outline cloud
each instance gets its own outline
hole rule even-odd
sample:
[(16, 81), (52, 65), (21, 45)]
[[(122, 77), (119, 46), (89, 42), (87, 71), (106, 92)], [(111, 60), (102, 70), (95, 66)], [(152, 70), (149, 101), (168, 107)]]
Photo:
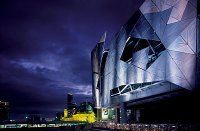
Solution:
[(39, 69), (37, 68), (44, 69), (45, 68), (49, 70), (55, 71), (59, 70), (58, 69), (50, 65), (44, 65), (40, 63), (36, 63), (22, 59), (18, 60), (20, 61), (11, 61), (10, 60), (11, 64), (16, 64), (21, 66), (26, 69), (35, 70)]
[(21, 110), (29, 112), (32, 109), (43, 111), (47, 109), (53, 111), (64, 108), (66, 105), (66, 101), (67, 93), (73, 93), (77, 103), (87, 100), (91, 100), (92, 89), (91, 88), (91, 73), (90, 52), (93, 48), (98, 40), (105, 31), (108, 31), (107, 44), (111, 40), (114, 35), (127, 20), (138, 7), (141, 2), (140, 0), (128, 0), (125, 2), (121, 0), (102, 0), (98, 1), (90, 0), (61, 0), (57, 1), (53, 0), (17, 0), (2, 0), (0, 3), (0, 42), (0, 100), (7, 100), (11, 102), (12, 108), (17, 110), (18, 113)]

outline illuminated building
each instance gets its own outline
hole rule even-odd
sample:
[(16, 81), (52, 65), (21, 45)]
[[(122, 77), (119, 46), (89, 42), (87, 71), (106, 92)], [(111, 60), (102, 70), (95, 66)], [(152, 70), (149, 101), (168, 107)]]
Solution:
[(86, 122), (91, 123), (95, 122), (95, 115), (93, 111), (92, 103), (88, 102), (82, 102), (78, 108), (77, 107), (73, 99), (73, 95), (69, 93), (68, 92), (67, 104), (67, 108), (64, 109), (63, 116), (59, 117), (57, 115), (56, 119), (57, 118), (56, 120), (67, 121), (82, 122)]
[(9, 103), (7, 102), (0, 101), (0, 121), (7, 120), (9, 119)]
[(94, 103), (97, 108), (115, 108), (116, 115), (115, 119), (119, 122), (125, 123), (130, 120), (133, 122), (144, 122), (148, 123), (153, 122), (162, 122), (166, 123), (171, 122), (184, 122), (199, 121), (198, 117), (200, 117), (199, 108), (196, 106), (199, 93), (200, 82), (200, 58), (200, 47), (199, 18), (200, 10), (199, 12), (200, 0), (145, 0), (138, 10), (119, 31), (111, 42), (110, 45), (109, 51), (104, 49), (105, 35), (100, 40), (92, 51), (91, 55), (92, 71), (92, 83)]
[(68, 111), (65, 107), (64, 112), (64, 117), (68, 117)]
[(79, 121), (92, 123), (95, 122), (95, 116), (94, 112), (90, 113), (79, 113), (75, 114), (71, 117), (66, 118), (62, 118), (63, 121)]
[(77, 109), (77, 113), (75, 113), (70, 117), (66, 116), (65, 114), (67, 114), (67, 110), (65, 108), (64, 112), (64, 117), (60, 120), (65, 121), (79, 121), (92, 123), (95, 122), (95, 115), (91, 106), (92, 105), (90, 105), (86, 102), (83, 103), (82, 102), (78, 110)]

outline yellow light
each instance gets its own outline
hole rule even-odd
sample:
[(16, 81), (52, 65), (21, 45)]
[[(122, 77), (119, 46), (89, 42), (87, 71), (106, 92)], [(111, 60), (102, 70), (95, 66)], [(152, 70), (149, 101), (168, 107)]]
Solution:
[(89, 114), (85, 113), (86, 114), (81, 113), (73, 115), (73, 117), (69, 118), (64, 117), (64, 118), (61, 119), (64, 121), (83, 121), (91, 123), (95, 122), (95, 116), (94, 112), (93, 112)]
[(64, 109), (64, 116), (65, 118), (68, 117), (68, 110), (66, 109)]

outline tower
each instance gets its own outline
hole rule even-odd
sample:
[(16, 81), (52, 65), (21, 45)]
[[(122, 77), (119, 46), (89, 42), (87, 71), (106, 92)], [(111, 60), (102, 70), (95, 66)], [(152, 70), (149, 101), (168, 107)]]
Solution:
[(68, 93), (67, 98), (67, 107), (68, 113), (68, 117), (71, 117), (73, 114), (76, 108), (76, 104), (73, 99), (73, 95), (70, 93)]

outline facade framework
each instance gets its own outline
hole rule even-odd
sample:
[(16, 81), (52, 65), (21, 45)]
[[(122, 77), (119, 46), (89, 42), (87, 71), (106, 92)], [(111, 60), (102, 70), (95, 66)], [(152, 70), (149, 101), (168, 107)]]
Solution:
[[(138, 10), (121, 29), (110, 43), (109, 51), (104, 48), (105, 39), (106, 35), (104, 35), (94, 48), (91, 54), (92, 61), (93, 97), (97, 108), (98, 107), (117, 108), (121, 110), (121, 121), (126, 123), (128, 115), (134, 115), (134, 121), (143, 122), (151, 112), (147, 110), (152, 110), (153, 114), (158, 110), (163, 111), (163, 119), (169, 120), (178, 119), (180, 115), (176, 116), (175, 113), (182, 110), (178, 108), (174, 110), (177, 110), (172, 113), (171, 119), (166, 116), (169, 106), (174, 106), (181, 102), (180, 106), (184, 105), (183, 101), (188, 102), (193, 101), (194, 105), (189, 105), (188, 112), (190, 112), (195, 104), (197, 97), (200, 78), (200, 35), (199, 31), (200, 27), (200, 12), (199, 8), (200, 4), (200, 0), (145, 0)], [(160, 107), (163, 102), (167, 109), (165, 110)], [(151, 105), (153, 105), (158, 108), (153, 111), (153, 110)], [(188, 111), (183, 109), (183, 114)], [(130, 110), (129, 114), (126, 111)], [(148, 121), (151, 122), (152, 118)], [(176, 118), (173, 117), (174, 114)]]

